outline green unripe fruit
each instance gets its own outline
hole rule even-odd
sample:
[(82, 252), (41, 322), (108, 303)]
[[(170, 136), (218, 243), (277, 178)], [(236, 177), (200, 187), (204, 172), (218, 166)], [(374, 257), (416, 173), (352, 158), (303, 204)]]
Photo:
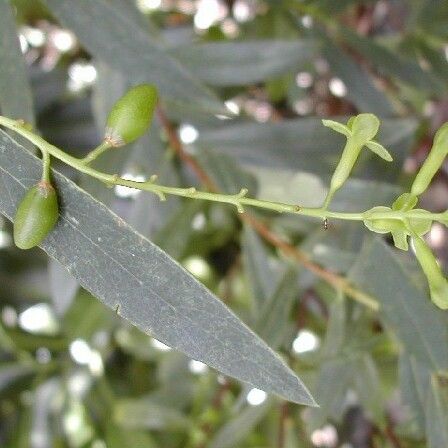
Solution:
[(429, 154), (426, 160), (420, 169), (412, 185), (411, 193), (416, 196), (420, 195), (426, 190), (436, 173), (442, 165), (445, 158), (448, 154), (448, 123), (441, 126), (435, 135), (433, 145)]
[(110, 146), (119, 147), (129, 143), (141, 137), (148, 129), (151, 123), (157, 101), (157, 91), (155, 86), (146, 84), (142, 84), (132, 88), (116, 102), (109, 114), (106, 125), (105, 140), (112, 145)]
[(435, 305), (442, 309), (448, 309), (448, 282), (445, 278), (431, 250), (421, 238), (413, 238), (413, 242), (416, 256), (427, 278), (430, 291), (431, 299)]
[(14, 241), (17, 247), (21, 249), (29, 249), (36, 246), (42, 242), (55, 225), (58, 219), (58, 205), (56, 192), (52, 185), (46, 181), (41, 181), (28, 191), (20, 203), (17, 210), (14, 222)]

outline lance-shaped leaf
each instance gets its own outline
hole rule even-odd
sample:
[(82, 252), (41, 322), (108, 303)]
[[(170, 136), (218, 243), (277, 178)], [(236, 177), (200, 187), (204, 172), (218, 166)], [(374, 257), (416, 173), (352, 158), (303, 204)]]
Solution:
[(183, 66), (175, 59), (168, 54), (160, 43), (156, 41), (140, 26), (136, 22), (134, 13), (130, 12), (129, 8), (120, 8), (109, 1), (103, 0), (81, 0), (74, 2), (70, 0), (47, 0), (48, 5), (57, 18), (74, 31), (81, 42), (94, 56), (130, 77), (135, 83), (142, 82), (156, 83), (162, 97), (171, 103), (175, 103), (191, 109), (200, 110), (206, 112), (226, 114), (228, 112), (224, 105)]
[(364, 246), (350, 276), (356, 285), (379, 300), (381, 307), (380, 317), (385, 323), (396, 335), (400, 343), (407, 351), (410, 356), (414, 356), (416, 360), (435, 370), (446, 370), (448, 366), (448, 335), (444, 312), (436, 308), (427, 298), (421, 287), (421, 282), (415, 279), (414, 271), (408, 270), (385, 243), (378, 239), (369, 239)]
[[(200, 360), (226, 374), (292, 401), (313, 406), (314, 402), (304, 385), (278, 356), (219, 300), (159, 248), (140, 235), (107, 208), (60, 174), (54, 173), (53, 177), (59, 196), (61, 210), (58, 224), (41, 246), (51, 257), (63, 264), (82, 286), (103, 302), (143, 331), (195, 359)], [(18, 203), (27, 189), (39, 180), (41, 173), (41, 162), (4, 133), (0, 131), (0, 212), (11, 219), (15, 213)]]
[(312, 55), (313, 43), (306, 40), (259, 40), (261, 41), (238, 42), (214, 42), (190, 46), (181, 46), (172, 53), (200, 79), (211, 85), (220, 86), (235, 86), (261, 82), (278, 75), (296, 69), (310, 60)]
[(27, 77), (26, 65), (22, 56), (14, 17), (12, 8), (8, 1), (1, 1), (0, 6), (0, 106), (2, 113), (18, 119), (23, 119), (30, 123), (34, 123), (34, 120), (31, 91)]

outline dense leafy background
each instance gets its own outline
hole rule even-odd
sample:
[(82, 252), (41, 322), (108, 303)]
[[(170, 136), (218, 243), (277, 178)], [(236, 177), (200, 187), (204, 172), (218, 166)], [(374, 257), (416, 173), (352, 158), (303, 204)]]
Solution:
[[(251, 215), (286, 241), (318, 266), (345, 277), (379, 302), (381, 309), (375, 313), (326, 283), (293, 257), (264, 240), (248, 220), (241, 221), (230, 207), (172, 198), (162, 204), (156, 196), (106, 188), (61, 166), (55, 166), (64, 208), (59, 226), (43, 247), (51, 256), (51, 260), (39, 249), (24, 253), (11, 246), (11, 223), (5, 219), (0, 226), (0, 445), (10, 447), (279, 447), (427, 447), (448, 447), (448, 317), (430, 304), (421, 272), (411, 257), (390, 247), (388, 241), (370, 236), (362, 225), (331, 222), (328, 232), (313, 220), (255, 212)], [(243, 187), (259, 197), (317, 207), (323, 199), (327, 182), (339, 156), (343, 139), (320, 125), (320, 118), (372, 111), (383, 119), (379, 141), (394, 154), (395, 163), (388, 167), (365, 152), (352, 178), (334, 199), (335, 210), (357, 211), (389, 203), (404, 189), (427, 154), (435, 129), (448, 118), (447, 86), (448, 6), (445, 0), (220, 0), (45, 0), (0, 1), (0, 113), (34, 123), (45, 138), (79, 156), (98, 144), (109, 108), (128, 87), (140, 81), (156, 82), (161, 92), (161, 106), (186, 149), (217, 188), (233, 194)], [(143, 180), (156, 172), (162, 184), (201, 187), (201, 178), (180, 160), (166, 120), (157, 118), (149, 134), (130, 147), (109, 153), (96, 163), (97, 168)], [(0, 138), (0, 208), (10, 218), (25, 186), (38, 178), (38, 161), (2, 131)], [(301, 407), (209, 369), (200, 359), (224, 372), (292, 400), (303, 401), (303, 391), (292, 371), (305, 382), (321, 408)], [(435, 211), (446, 210), (447, 174), (445, 166), (423, 199), (423, 205)], [(446, 229), (435, 225), (427, 240), (444, 263)], [(209, 289), (210, 293), (145, 238), (179, 262)], [(291, 370), (248, 329), (243, 321), (288, 363)], [(193, 356), (194, 360), (162, 344), (160, 340)], [(141, 238), (109, 210), (120, 216), (146, 239)], [(86, 291), (113, 307), (112, 311)]]

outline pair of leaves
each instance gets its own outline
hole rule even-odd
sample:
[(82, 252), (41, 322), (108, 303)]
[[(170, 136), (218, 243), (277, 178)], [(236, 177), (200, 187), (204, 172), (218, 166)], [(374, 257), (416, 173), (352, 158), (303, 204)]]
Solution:
[[(359, 116), (353, 117), (344, 125), (336, 121), (330, 120), (322, 120), (323, 125), (343, 135), (349, 139), (354, 139), (361, 142), (369, 149), (385, 161), (391, 162), (393, 159), (389, 152), (380, 144), (372, 139), (376, 134), (378, 130), (378, 126), (375, 126), (376, 123), (372, 123), (372, 118), (377, 118), (371, 114), (360, 114)], [(376, 121), (379, 124), (378, 118)]]

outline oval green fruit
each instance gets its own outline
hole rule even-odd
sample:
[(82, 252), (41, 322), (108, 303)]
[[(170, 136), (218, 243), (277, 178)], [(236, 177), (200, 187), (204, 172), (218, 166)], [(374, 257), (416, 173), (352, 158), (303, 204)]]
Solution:
[(132, 88), (116, 102), (109, 114), (106, 125), (105, 140), (115, 147), (119, 147), (129, 143), (141, 137), (147, 130), (151, 123), (157, 101), (157, 90), (155, 86), (146, 84), (142, 84)]
[(29, 249), (38, 245), (45, 238), (55, 225), (58, 219), (58, 204), (56, 192), (52, 185), (46, 181), (41, 181), (28, 191), (20, 203), (17, 210), (14, 222), (14, 241), (17, 247), (24, 249)]

